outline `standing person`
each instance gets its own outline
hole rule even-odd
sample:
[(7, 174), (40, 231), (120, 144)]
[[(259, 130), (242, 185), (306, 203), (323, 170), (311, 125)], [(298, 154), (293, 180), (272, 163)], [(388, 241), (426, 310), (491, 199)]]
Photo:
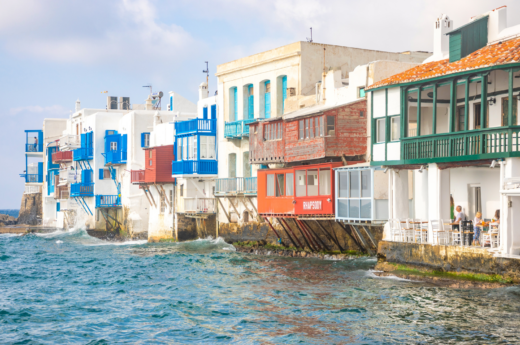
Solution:
[(34, 140), (34, 150), (35, 152), (39, 151), (37, 149), (38, 142), (38, 139), (35, 135)]
[(477, 226), (482, 224), (482, 217), (481, 212), (477, 212), (475, 217), (473, 221), (474, 232), (475, 234), (474, 240), (474, 244), (477, 244), (477, 241), (479, 244), (480, 229), (481, 228)]

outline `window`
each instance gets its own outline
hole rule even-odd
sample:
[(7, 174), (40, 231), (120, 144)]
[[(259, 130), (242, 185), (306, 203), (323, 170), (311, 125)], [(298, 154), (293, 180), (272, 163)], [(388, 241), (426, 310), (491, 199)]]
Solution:
[(481, 127), (481, 103), (474, 103), (474, 128), (476, 129), (480, 129)]
[(182, 160), (182, 138), (178, 138), (177, 141), (177, 155), (176, 160), (178, 161)]
[(292, 196), (294, 195), (293, 190), (294, 186), (293, 185), (294, 181), (294, 177), (293, 173), (287, 173), (286, 176), (286, 196)]
[(203, 159), (215, 159), (216, 156), (215, 151), (215, 137), (213, 136), (200, 136), (200, 147), (201, 145), (200, 158)]
[(269, 81), (265, 82), (265, 92), (268, 93), (270, 92), (270, 86), (271, 86)]
[(360, 117), (364, 117), (365, 115), (365, 113), (362, 109), (360, 112)]
[(267, 177), (267, 191), (266, 195), (269, 196), (274, 196), (274, 185), (275, 183), (274, 174), (268, 174)]
[(299, 139), (302, 140), (304, 139), (304, 120), (300, 120), (299, 123)]
[(197, 136), (190, 136), (189, 139), (189, 144), (188, 158), (186, 159), (191, 160), (197, 160)]
[(309, 137), (309, 119), (305, 119), (305, 138), (308, 139)]
[(322, 116), (318, 119), (320, 119), (320, 136), (323, 137), (324, 135), (324, 116)]
[(338, 209), (338, 217), (343, 218), (361, 220), (372, 220), (372, 205), (373, 201), (372, 196), (372, 172), (370, 169), (358, 170), (349, 170), (345, 171), (340, 171), (338, 175), (339, 193), (337, 201)]
[(314, 138), (314, 120), (312, 117), (310, 120), (310, 138)]
[(153, 166), (153, 161), (152, 159), (153, 155), (152, 150), (148, 150), (149, 152), (149, 166)]
[(314, 130), (315, 136), (318, 137), (320, 136), (319, 119), (317, 116), (315, 119), (314, 117), (314, 126), (315, 124)]
[(385, 119), (378, 119), (376, 122), (376, 142), (379, 143), (384, 143), (385, 141)]
[(159, 191), (160, 201), (160, 213), (164, 213), (166, 209), (166, 205), (165, 196), (162, 191)]
[(182, 154), (182, 160), (187, 160), (188, 158), (188, 139), (189, 138), (185, 137), (183, 138), (182, 139), (183, 143), (182, 148), (183, 149)]
[(364, 98), (365, 96), (365, 89), (364, 87), (360, 87), (358, 90), (358, 98)]
[(297, 197), (306, 196), (306, 171), (304, 170), (297, 170), (296, 173), (296, 195)]
[(180, 190), (180, 196), (182, 197), (184, 194), (184, 186), (182, 183), (179, 188)]
[(103, 179), (107, 179), (111, 178), (110, 170), (106, 169), (103, 169)]
[(236, 153), (230, 153), (228, 156), (228, 176), (229, 178), (233, 178), (236, 177)]
[(335, 134), (335, 117), (333, 116), (327, 116), (327, 126), (326, 135), (329, 136), (334, 136)]
[(317, 196), (318, 194), (318, 170), (316, 169), (312, 169), (307, 171), (307, 196)]
[(150, 133), (141, 133), (141, 147), (149, 147), (150, 145)]
[(320, 169), (319, 172), (319, 194), (323, 196), (330, 195), (331, 195), (331, 173), (330, 169)]
[(111, 142), (110, 145), (110, 150), (113, 151), (117, 151), (117, 142)]
[(169, 193), (170, 209), (170, 213), (172, 213), (173, 205), (173, 189), (171, 189), (170, 191), (169, 189)]
[(277, 174), (276, 177), (276, 196), (284, 196), (284, 192), (285, 188), (284, 179), (285, 175), (283, 174)]
[(391, 141), (398, 141), (400, 138), (400, 117), (398, 116), (396, 116), (391, 118)]

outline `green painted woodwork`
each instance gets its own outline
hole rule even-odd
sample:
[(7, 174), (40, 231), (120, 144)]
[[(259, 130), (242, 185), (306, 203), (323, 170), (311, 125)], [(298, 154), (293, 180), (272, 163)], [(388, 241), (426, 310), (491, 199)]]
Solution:
[(435, 134), (436, 134), (437, 124), (437, 85), (434, 85), (433, 90), (433, 100), (432, 119), (432, 133)]
[(483, 17), (456, 29), (448, 33), (449, 37), (449, 41), (450, 63), (457, 61), (486, 46), (488, 39), (488, 32), (487, 28), (488, 22), (488, 16)]

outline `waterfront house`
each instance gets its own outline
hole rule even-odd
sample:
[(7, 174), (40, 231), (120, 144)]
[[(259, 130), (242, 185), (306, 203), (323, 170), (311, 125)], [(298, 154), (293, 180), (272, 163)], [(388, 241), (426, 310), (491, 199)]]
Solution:
[[(392, 219), (405, 219), (410, 217), (409, 186), (413, 185), (414, 203), (414, 218), (443, 223), (452, 218), (450, 211), (450, 195), (456, 205), (461, 205), (470, 220), (481, 211), (485, 220), (493, 218), (496, 210), (500, 210), (500, 224), (499, 245), (494, 249), (503, 254), (520, 254), (520, 232), (515, 230), (519, 225), (514, 216), (520, 206), (520, 199), (517, 187), (520, 163), (518, 134), (520, 130), (517, 113), (520, 88), (520, 26), (507, 27), (507, 6), (471, 18), (467, 24), (455, 28), (448, 16), (442, 15), (434, 22), (434, 55), (421, 65), (375, 83), (368, 87), (371, 124), (371, 165), (384, 167), (388, 175), (388, 216)], [(431, 243), (434, 239), (432, 225), (428, 230), (427, 242)]]

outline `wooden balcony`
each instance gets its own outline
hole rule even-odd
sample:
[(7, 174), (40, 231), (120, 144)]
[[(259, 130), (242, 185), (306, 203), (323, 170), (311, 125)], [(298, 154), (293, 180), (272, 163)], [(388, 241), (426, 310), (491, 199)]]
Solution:
[(72, 162), (73, 158), (73, 151), (57, 151), (59, 152), (54, 152), (52, 155), (52, 159), (53, 163), (57, 164), (59, 163)]
[(131, 183), (136, 184), (146, 183), (145, 182), (145, 170), (131, 170)]
[(119, 196), (115, 195), (96, 195), (96, 208), (115, 207), (121, 207), (121, 199)]
[(183, 161), (172, 161), (172, 175), (218, 175), (218, 164), (216, 160), (187, 160)]
[(199, 118), (190, 120), (178, 122), (175, 123), (175, 135), (177, 136), (182, 135), (203, 133), (206, 134), (216, 135), (216, 119), (197, 119)]
[(224, 137), (228, 139), (238, 139), (249, 136), (249, 124), (260, 119), (247, 119), (245, 120), (241, 120), (230, 122), (225, 123)]

